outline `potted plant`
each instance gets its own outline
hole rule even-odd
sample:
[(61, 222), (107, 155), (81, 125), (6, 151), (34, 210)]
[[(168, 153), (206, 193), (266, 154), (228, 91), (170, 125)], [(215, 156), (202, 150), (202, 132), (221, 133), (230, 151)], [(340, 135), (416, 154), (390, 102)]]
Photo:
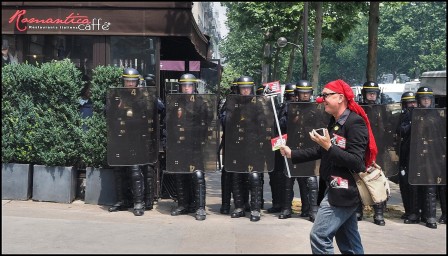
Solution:
[(109, 87), (116, 87), (120, 86), (120, 78), (122, 74), (122, 69), (117, 67), (107, 66), (98, 66), (93, 71), (91, 86), (91, 98), (93, 102), (93, 116), (89, 118), (84, 119), (83, 122), (88, 128), (82, 137), (81, 146), (81, 158), (87, 167), (86, 174), (85, 203), (91, 204), (112, 205), (116, 202), (116, 189), (113, 169), (107, 165), (107, 130), (105, 110), (106, 106), (106, 92)]
[(79, 147), (82, 135), (81, 118), (78, 108), (79, 105), (78, 100), (79, 93), (84, 83), (81, 78), (81, 71), (68, 59), (60, 61), (53, 61), (39, 65), (41, 78), (39, 83), (37, 83), (33, 96), (33, 100), (36, 105), (36, 114), (37, 116), (33, 139), (33, 148), (35, 152), (35, 163), (33, 173), (33, 186), (32, 199), (39, 201), (47, 201), (63, 203), (70, 203), (74, 200), (76, 193), (76, 187), (77, 169), (75, 165), (79, 162)]
[(35, 105), (31, 96), (37, 83), (39, 82), (39, 69), (34, 66), (26, 64), (8, 65), (2, 68), (2, 199), (23, 200), (28, 200), (31, 196), (32, 187), (33, 163), (35, 160), (35, 152), (33, 144), (33, 139), (37, 121), (37, 106)]

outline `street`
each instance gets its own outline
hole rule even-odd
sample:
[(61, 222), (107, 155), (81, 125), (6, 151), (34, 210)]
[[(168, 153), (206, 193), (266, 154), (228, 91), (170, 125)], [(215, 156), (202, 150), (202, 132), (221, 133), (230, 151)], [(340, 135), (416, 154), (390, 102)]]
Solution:
[[(220, 172), (206, 174), (207, 194), (207, 219), (203, 221), (196, 221), (193, 214), (171, 217), (170, 210), (176, 204), (170, 199), (159, 200), (153, 210), (145, 212), (144, 216), (135, 217), (131, 211), (108, 212), (108, 206), (90, 205), (78, 200), (70, 204), (63, 204), (46, 202), (2, 200), (2, 254), (108, 254), (113, 253), (128, 254), (310, 254), (309, 233), (313, 224), (305, 218), (300, 218), (298, 214), (293, 214), (293, 218), (282, 220), (278, 219), (276, 214), (268, 214), (265, 210), (271, 206), (271, 200), (268, 174), (265, 174), (264, 194), (265, 204), (261, 220), (257, 222), (250, 222), (248, 213), (243, 218), (235, 219), (219, 213), (221, 201), (220, 194)], [(365, 254), (446, 254), (446, 225), (439, 224), (437, 229), (427, 228), (423, 223), (411, 225), (396, 217), (386, 219), (386, 226), (381, 227), (374, 224), (371, 217), (366, 217), (363, 221), (358, 222), (364, 248)], [(392, 196), (387, 207), (402, 208), (398, 186), (392, 183)], [(294, 188), (297, 201), (298, 188), (296, 183)], [(335, 242), (335, 254), (339, 252)], [(440, 217), (440, 206), (436, 216)]]

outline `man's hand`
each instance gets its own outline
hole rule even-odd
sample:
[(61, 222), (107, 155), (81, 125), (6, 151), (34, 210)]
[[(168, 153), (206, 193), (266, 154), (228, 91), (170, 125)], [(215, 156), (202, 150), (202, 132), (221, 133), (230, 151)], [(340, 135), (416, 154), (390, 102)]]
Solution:
[(287, 158), (291, 158), (291, 150), (288, 146), (284, 145), (280, 146), (280, 152), (282, 156), (286, 156)]
[(319, 135), (314, 129), (310, 132), (309, 133), (311, 140), (312, 140), (317, 143), (323, 148), (328, 151), (331, 146), (331, 143), (329, 134), (327, 129), (325, 128), (324, 130), (323, 128), (324, 136)]

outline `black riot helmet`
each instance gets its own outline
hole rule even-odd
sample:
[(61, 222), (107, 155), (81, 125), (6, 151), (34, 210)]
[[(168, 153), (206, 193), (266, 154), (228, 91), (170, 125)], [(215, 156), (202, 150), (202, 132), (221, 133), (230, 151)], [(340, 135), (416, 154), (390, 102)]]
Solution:
[(155, 86), (156, 84), (155, 80), (155, 76), (152, 74), (147, 74), (144, 78), (146, 85), (147, 86)]
[[(417, 106), (423, 108), (433, 108), (435, 107), (434, 94), (432, 88), (426, 86), (422, 86), (417, 90), (416, 94)], [(431, 102), (424, 101), (427, 99), (431, 100), (429, 101)]]
[(263, 94), (265, 90), (265, 85), (261, 84), (262, 85), (259, 85), (256, 91), (256, 95), (263, 95)]
[[(362, 96), (362, 100), (364, 104), (379, 104), (381, 103), (380, 94), (380, 89), (378, 83), (372, 81), (368, 81), (364, 83), (363, 86), (361, 90)], [(373, 101), (367, 99), (367, 93), (375, 93), (376, 95), (376, 99)]]
[[(132, 68), (127, 68), (123, 70), (122, 78), (123, 86), (126, 87), (136, 87), (139, 85), (140, 79), (140, 75), (138, 71), (136, 69)], [(130, 82), (131, 80), (132, 82), (132, 83)]]
[(146, 82), (141, 74), (140, 76), (139, 74), (139, 86), (146, 86)]
[(238, 94), (238, 86), (237, 84), (238, 78), (234, 78), (234, 79), (232, 83), (230, 88), (231, 90), (230, 94)]
[(179, 80), (180, 89), (179, 89), (182, 93), (186, 93), (182, 91), (182, 86), (185, 85), (192, 85), (193, 87), (193, 93), (195, 93), (197, 89), (197, 81), (196, 77), (193, 74), (187, 73), (181, 76)]
[(294, 101), (296, 95), (295, 94), (296, 84), (292, 83), (287, 83), (285, 86), (284, 96), (284, 100), (287, 101)]
[[(313, 92), (312, 86), (310, 82), (306, 80), (300, 80), (296, 83), (296, 87), (294, 91), (298, 101), (304, 101), (300, 99), (300, 93), (309, 93), (311, 98), (311, 96)], [(309, 101), (310, 101), (310, 99), (306, 100)]]
[(254, 93), (254, 81), (252, 77), (248, 76), (240, 76), (242, 77), (238, 78), (237, 83), (239, 90), (239, 92), (237, 93), (241, 94), (240, 88), (251, 88), (251, 93), (249, 94), (253, 95)]
[(406, 103), (411, 102), (416, 102), (416, 97), (415, 93), (411, 91), (406, 91), (408, 92), (404, 92), (401, 97), (401, 101), (402, 109), (406, 109), (409, 107), (407, 107)]

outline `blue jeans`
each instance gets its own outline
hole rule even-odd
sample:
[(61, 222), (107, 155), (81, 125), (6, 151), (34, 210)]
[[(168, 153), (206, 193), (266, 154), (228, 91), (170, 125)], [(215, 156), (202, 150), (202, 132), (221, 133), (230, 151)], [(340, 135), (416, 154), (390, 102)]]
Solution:
[(344, 254), (364, 254), (363, 248), (360, 235), (358, 229), (356, 214), (357, 205), (350, 207), (341, 207), (331, 206), (328, 201), (328, 191), (325, 191), (325, 195), (321, 203), (313, 226), (310, 235), (311, 248), (313, 254), (334, 254), (333, 238), (336, 237), (336, 242), (341, 253)]

